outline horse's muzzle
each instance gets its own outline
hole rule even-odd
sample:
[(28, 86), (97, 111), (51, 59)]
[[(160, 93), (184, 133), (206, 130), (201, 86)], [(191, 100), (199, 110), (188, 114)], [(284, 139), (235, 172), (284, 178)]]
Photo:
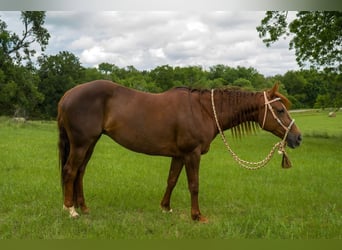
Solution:
[(295, 148), (299, 146), (300, 146), (302, 139), (302, 137), (300, 133), (299, 134), (291, 133), (291, 131), (288, 135), (286, 140), (287, 144), (290, 148)]

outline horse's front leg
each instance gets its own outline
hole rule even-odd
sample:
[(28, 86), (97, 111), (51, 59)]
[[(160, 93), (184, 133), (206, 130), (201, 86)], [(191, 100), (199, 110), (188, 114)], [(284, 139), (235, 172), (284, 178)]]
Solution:
[(199, 189), (199, 172), (200, 158), (201, 154), (199, 152), (195, 151), (185, 157), (185, 163), (186, 171), (188, 182), (188, 187), (190, 192), (191, 198), (191, 216), (193, 220), (195, 220), (203, 222), (207, 222), (207, 219), (202, 215), (201, 214), (199, 207), (198, 197)]
[(172, 192), (177, 183), (178, 179), (179, 176), (184, 165), (184, 162), (182, 158), (179, 158), (173, 157), (171, 163), (168, 179), (167, 183), (167, 187), (163, 198), (160, 205), (163, 210), (164, 211), (168, 212), (172, 212), (172, 210), (170, 206), (170, 201)]

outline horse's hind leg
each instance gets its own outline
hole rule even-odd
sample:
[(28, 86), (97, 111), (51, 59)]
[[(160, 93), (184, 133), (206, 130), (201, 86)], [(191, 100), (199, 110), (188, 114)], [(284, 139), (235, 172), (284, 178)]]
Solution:
[(182, 158), (174, 158), (176, 157), (172, 158), (169, 174), (167, 183), (167, 187), (163, 198), (161, 202), (161, 207), (164, 211), (171, 212), (172, 212), (172, 210), (170, 206), (170, 201), (172, 192), (177, 183), (178, 178), (184, 165), (184, 162)]
[(89, 213), (89, 209), (86, 205), (84, 196), (83, 187), (83, 177), (85, 173), (86, 167), (93, 152), (95, 146), (98, 140), (97, 138), (96, 140), (88, 149), (82, 165), (79, 169), (74, 183), (74, 201), (75, 207), (80, 207), (82, 212), (86, 214)]
[(85, 146), (79, 147), (71, 146), (70, 150), (70, 154), (68, 158), (67, 162), (63, 168), (63, 180), (64, 204), (64, 208), (69, 211), (71, 217), (78, 217), (79, 215), (74, 208), (78, 204), (74, 204), (75, 193), (74, 193), (77, 189), (78, 184), (75, 187), (75, 181), (83, 164), (84, 163), (88, 147), (83, 147)]

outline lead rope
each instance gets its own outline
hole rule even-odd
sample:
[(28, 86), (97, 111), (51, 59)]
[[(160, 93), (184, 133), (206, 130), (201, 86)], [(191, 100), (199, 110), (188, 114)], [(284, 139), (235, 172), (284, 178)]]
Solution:
[(266, 166), (269, 161), (270, 161), (274, 154), (276, 149), (278, 148), (278, 152), (279, 154), (283, 154), (283, 156), (286, 156), (285, 148), (286, 144), (285, 139), (286, 141), (287, 134), (294, 122), (294, 119), (291, 123), (288, 128), (282, 141), (279, 142), (274, 145), (270, 152), (263, 160), (256, 162), (250, 162), (242, 159), (233, 151), (228, 143), (222, 130), (219, 124), (215, 107), (214, 100), (214, 89), (212, 89), (211, 92), (211, 97), (212, 107), (216, 124), (222, 139), (226, 147), (233, 158), (238, 164), (239, 166), (248, 170), (256, 170), (261, 169), (261, 168)]

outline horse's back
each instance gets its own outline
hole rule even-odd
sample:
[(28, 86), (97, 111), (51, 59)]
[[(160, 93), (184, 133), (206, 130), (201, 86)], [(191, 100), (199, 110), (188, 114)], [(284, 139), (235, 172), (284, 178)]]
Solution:
[(81, 84), (67, 91), (63, 96), (60, 101), (59, 106), (66, 108), (69, 106), (87, 104), (86, 99), (91, 99), (92, 102), (95, 99), (100, 98), (104, 99), (104, 97), (114, 90), (114, 89), (120, 85), (118, 85), (112, 82), (104, 80), (96, 80), (98, 81), (94, 81), (86, 83)]

